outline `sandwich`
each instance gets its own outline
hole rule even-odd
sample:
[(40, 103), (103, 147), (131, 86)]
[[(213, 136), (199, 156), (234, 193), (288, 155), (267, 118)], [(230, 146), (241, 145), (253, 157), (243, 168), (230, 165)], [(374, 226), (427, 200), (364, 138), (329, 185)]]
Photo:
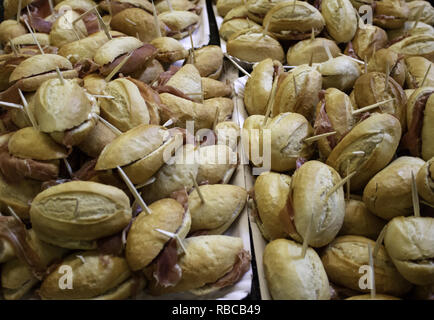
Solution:
[[(267, 148), (270, 148), (271, 164), (271, 170), (281, 172), (295, 169), (297, 161), (300, 157), (307, 160), (314, 154), (314, 148), (310, 145), (304, 142), (304, 140), (313, 134), (313, 130), (307, 119), (300, 114), (296, 113), (286, 112), (287, 113), (282, 113), (269, 120), (260, 132), (262, 139), (258, 141), (262, 147), (260, 150), (264, 150), (264, 156), (267, 156)], [(263, 133), (265, 132), (270, 135), (271, 143), (269, 147), (266, 144), (270, 143)]]
[(430, 120), (434, 110), (434, 87), (423, 87), (415, 90), (408, 100), (407, 107), (407, 124), (408, 130), (402, 138), (401, 145), (403, 148), (409, 150), (410, 154), (415, 157), (420, 157), (426, 161), (430, 160), (434, 155), (434, 147), (431, 143), (432, 121)]
[(97, 49), (93, 58), (94, 62), (100, 66), (99, 70), (100, 74), (107, 76), (129, 55), (131, 55), (127, 62), (124, 64), (118, 72), (123, 74), (128, 75), (147, 65), (155, 56), (157, 52), (156, 48), (149, 44), (145, 44), (136, 38), (132, 37), (120, 37), (118, 38), (114, 38), (107, 42)]
[[(424, 87), (434, 87), (434, 63), (421, 56), (413, 56), (411, 57), (407, 57), (405, 60), (406, 69), (405, 80), (408, 88), (415, 89), (421, 87), (423, 81), (425, 78)], [(426, 72), (430, 68), (426, 78), (425, 77)]]
[[(86, 251), (72, 254), (68, 256), (63, 260), (61, 265), (57, 266), (43, 281), (39, 290), (40, 297), (44, 300), (118, 300), (136, 296), (143, 288), (145, 284), (144, 279), (133, 275), (124, 257), (102, 254), (97, 251)], [(62, 278), (65, 272), (61, 269), (63, 265), (67, 265), (71, 268), (73, 276), (72, 288), (62, 288), (59, 284), (68, 285)]]
[(281, 62), (284, 62), (285, 57), (283, 49), (280, 43), (269, 33), (265, 33), (262, 29), (257, 27), (243, 30), (232, 35), (227, 42), (227, 53), (243, 61), (250, 62), (259, 62), (267, 58)]
[(390, 46), (390, 50), (394, 51), (407, 57), (414, 56), (420, 56), (424, 57), (434, 63), (434, 35), (428, 34), (417, 34), (405, 38), (402, 40)]
[(151, 295), (158, 296), (164, 294), (180, 292), (189, 292), (195, 295), (200, 296), (213, 293), (237, 283), (250, 269), (250, 253), (244, 249), (242, 240), (241, 238), (222, 235), (210, 235), (206, 236), (191, 237), (184, 240), (184, 245), (188, 254), (183, 255), (179, 260), (178, 264), (182, 274), (180, 281), (175, 286), (164, 286), (152, 275), (157, 268), (157, 264), (153, 264), (146, 273), (149, 281), (149, 291)]
[(391, 161), (397, 149), (401, 136), (402, 129), (398, 120), (393, 115), (375, 113), (366, 119), (358, 123), (336, 146), (331, 152), (327, 159), (326, 163), (337, 170), (342, 178), (356, 171), (350, 182), (352, 192), (362, 189), (371, 178)]
[(244, 104), (249, 115), (260, 114), (265, 115), (267, 106), (271, 93), (273, 84), (275, 80), (283, 71), (282, 64), (278, 61), (267, 58), (256, 65), (246, 83), (244, 93)]
[(130, 204), (128, 196), (120, 189), (110, 186), (88, 181), (71, 181), (48, 188), (37, 195), (31, 204), (30, 217), (33, 229), (38, 237), (43, 241), (63, 248), (78, 249), (96, 249), (98, 239), (113, 235), (124, 229), (130, 221), (132, 216)]
[(193, 61), (191, 56), (187, 57), (186, 63), (190, 63), (194, 65), (198, 70), (202, 78), (203, 77), (208, 77), (216, 80), (219, 79), (221, 74), (223, 70), (223, 54), (222, 50), (219, 46), (213, 45), (209, 45), (203, 47), (199, 49), (194, 50), (195, 59)]
[(419, 13), (420, 11), (420, 14), (419, 21), (425, 23), (429, 25), (434, 25), (434, 9), (431, 3), (427, 1), (422, 1), (419, 0), (408, 3), (409, 12), (408, 19), (408, 20), (413, 21), (419, 20), (418, 19)]
[(324, 89), (331, 88), (335, 88), (343, 91), (347, 91), (352, 88), (357, 79), (361, 76), (361, 71), (357, 62), (346, 56), (338, 56), (340, 57), (333, 58), (319, 64), (317, 70), (321, 73), (322, 77), (322, 84)]
[(405, 21), (408, 20), (409, 14), (409, 8), (405, 0), (382, 0), (380, 1), (376, 1), (376, 5), (374, 10), (373, 19), (374, 24), (382, 28), (389, 29), (396, 29), (402, 27)]
[(162, 21), (168, 28), (170, 30), (167, 35), (172, 37), (176, 39), (182, 39), (188, 36), (188, 30), (194, 31), (199, 26), (200, 22), (200, 17), (196, 13), (189, 11), (182, 11), (175, 10), (163, 12), (158, 15), (158, 19)]
[(147, 11), (148, 13), (152, 13), (153, 12), (153, 8), (151, 3), (147, 0), (110, 0), (109, 2), (107, 1), (100, 1), (99, 6), (99, 7), (107, 12), (111, 12), (113, 16), (122, 11), (127, 9), (134, 8), (138, 8)]
[(221, 16), (224, 17), (234, 8), (240, 6), (244, 4), (243, 1), (239, 0), (218, 0), (216, 4), (217, 13)]
[(13, 39), (19, 36), (26, 34), (27, 32), (26, 28), (19, 22), (15, 20), (5, 20), (0, 23), (0, 42), (3, 46), (8, 43), (10, 39)]
[[(178, 240), (182, 242), (190, 230), (191, 218), (188, 208), (187, 211), (180, 202), (170, 198), (166, 198), (152, 203), (149, 207), (152, 214), (140, 213), (133, 222), (127, 236), (125, 254), (126, 260), (132, 271), (142, 271), (153, 269), (151, 276), (155, 281), (155, 283), (164, 287), (172, 287), (181, 281), (183, 274), (179, 264), (179, 260), (183, 254)], [(177, 238), (167, 236), (159, 232), (159, 230), (175, 234)]]
[(118, 166), (122, 168), (134, 184), (142, 184), (146, 182), (163, 166), (165, 159), (165, 153), (169, 151), (169, 156), (173, 153), (176, 141), (174, 135), (176, 132), (157, 125), (152, 125), (142, 124), (120, 135), (110, 143), (104, 147), (96, 163), (95, 170), (99, 171), (115, 169)]
[(422, 166), (416, 176), (416, 182), (419, 195), (426, 201), (431, 204), (434, 204), (434, 165), (433, 167), (434, 158), (431, 158)]
[(356, 123), (356, 120), (352, 113), (354, 110), (350, 98), (343, 92), (335, 88), (330, 88), (324, 91), (320, 91), (320, 100), (316, 107), (316, 116), (313, 128), (314, 128), (314, 135), (324, 134), (324, 133), (336, 131), (336, 134), (331, 136), (322, 138), (317, 141), (317, 144), (321, 157), (327, 158), (333, 149), (346, 134), (353, 128)]
[(311, 247), (307, 249), (305, 257), (302, 257), (302, 246), (299, 244), (290, 240), (282, 239), (277, 239), (267, 244), (265, 248), (263, 258), (264, 270), (268, 288), (273, 299), (276, 300), (330, 300), (330, 291), (329, 281), (326, 272), (318, 255)]
[[(368, 244), (373, 249), (375, 245), (375, 241), (359, 236), (350, 236), (338, 237), (326, 247), (321, 255), (321, 259), (330, 281), (334, 283), (359, 292), (368, 292), (368, 289), (363, 289), (358, 285), (362, 274), (358, 272), (362, 266), (369, 266)], [(400, 297), (409, 292), (412, 286), (408, 281), (403, 278), (393, 264), (384, 246), (381, 245), (375, 258), (374, 271), (376, 293), (381, 294), (385, 294)]]
[(406, 64), (401, 56), (395, 52), (384, 48), (375, 52), (373, 56), (369, 59), (368, 68), (368, 72), (377, 72), (386, 73), (389, 69), (389, 76), (393, 78), (402, 88), (406, 77)]
[(218, 235), (223, 234), (228, 230), (244, 208), (247, 200), (247, 191), (241, 187), (233, 185), (222, 184), (199, 185), (199, 189), (204, 199), (203, 203), (197, 190), (193, 190), (188, 197), (188, 205), (191, 215), (191, 227), (189, 232), (191, 236), (206, 235)]
[(170, 64), (188, 57), (188, 52), (183, 46), (180, 42), (173, 38), (169, 37), (159, 37), (154, 39), (149, 43), (152, 45), (158, 50), (157, 54), (155, 58), (161, 62)]
[(318, 37), (314, 39), (307, 39), (299, 41), (290, 47), (287, 52), (286, 58), (288, 65), (297, 66), (310, 63), (311, 58), (312, 56), (312, 63), (320, 63), (329, 60), (325, 47), (327, 47), (333, 57), (337, 57), (341, 52), (335, 41), (325, 38)]
[(270, 2), (271, 1), (261, 0), (249, 0), (245, 2), (245, 3), (247, 10), (247, 12), (248, 18), (259, 24), (263, 24), (263, 21), (267, 13), (275, 6), (280, 3), (286, 2), (286, 0), (281, 0)]
[(213, 145), (203, 146), (198, 149), (198, 156), (197, 160), (199, 165), (196, 179), (199, 184), (207, 183), (210, 184), (215, 184), (219, 183), (228, 184), (238, 164), (237, 162), (238, 158), (236, 153), (229, 146), (217, 144)]
[[(381, 28), (373, 25), (367, 24), (363, 25), (359, 24), (359, 28), (358, 28), (354, 37), (350, 43), (352, 48), (352, 49), (357, 57), (365, 61), (367, 61), (369, 57), (371, 57), (374, 50), (379, 50), (386, 47), (388, 44), (388, 40), (387, 33)], [(347, 49), (348, 52), (348, 46)]]
[(319, 100), (318, 94), (322, 87), (322, 77), (315, 67), (311, 67), (307, 65), (302, 65), (295, 68), (289, 73), (282, 75), (276, 90), (274, 102), (272, 106), (272, 112), (273, 116), (286, 112), (294, 112), (303, 115), (308, 121), (312, 121), (314, 116), (315, 108)]
[[(123, 33), (132, 37), (138, 37), (139, 40), (145, 43), (148, 43), (159, 36), (152, 14), (144, 10), (137, 8), (128, 8), (114, 15), (110, 22), (110, 25), (112, 29)], [(159, 21), (160, 35), (165, 36), (166, 34), (166, 27), (164, 23), (158, 17)], [(152, 11), (152, 5), (151, 7), (151, 13)]]
[(401, 275), (410, 282), (417, 285), (430, 285), (434, 284), (434, 266), (432, 262), (434, 258), (434, 246), (432, 245), (434, 240), (434, 218), (430, 217), (396, 217), (387, 224), (387, 229), (384, 238), (384, 245), (391, 259)]
[(236, 151), (239, 143), (241, 131), (239, 126), (235, 122), (231, 121), (224, 121), (217, 124), (214, 131), (215, 132), (217, 144), (222, 145), (228, 146), (234, 151)]
[(383, 228), (386, 224), (386, 222), (375, 215), (369, 210), (364, 202), (359, 200), (351, 198), (345, 201), (345, 214), (344, 221), (342, 227), (339, 232), (339, 235), (351, 235), (362, 236), (371, 239), (375, 241), (378, 237)]
[(226, 97), (231, 96), (232, 92), (232, 88), (231, 88), (230, 84), (210, 78), (206, 77), (202, 77), (201, 82), (202, 80), (202, 89), (204, 97), (205, 100), (217, 97)]
[(97, 114), (99, 114), (99, 108), (95, 98), (87, 93), (79, 84), (77, 80), (62, 80), (56, 78), (45, 81), (41, 84), (31, 102), (34, 112), (34, 116), (40, 130), (41, 131), (49, 134), (55, 141), (68, 147), (76, 145), (82, 142), (95, 125), (97, 120)]
[(369, 210), (379, 217), (386, 220), (390, 220), (395, 217), (400, 216), (407, 216), (413, 213), (412, 200), (412, 175), (416, 176), (418, 172), (425, 163), (421, 158), (403, 156), (398, 158), (385, 168), (376, 174), (368, 183), (365, 187), (363, 193), (363, 200)]
[(263, 26), (274, 36), (278, 39), (285, 40), (301, 40), (311, 37), (312, 29), (315, 36), (321, 32), (325, 25), (324, 19), (320, 12), (313, 6), (306, 2), (298, 1), (292, 2), (284, 2), (276, 4), (273, 8), (268, 11), (263, 21)]
[(271, 172), (264, 172), (258, 176), (254, 184), (253, 205), (253, 210), (256, 223), (263, 236), (268, 242), (276, 239), (283, 238), (287, 236), (284, 226), (281, 222), (280, 215), (288, 209), (288, 199), (290, 188), (291, 179), (288, 175)]
[(12, 184), (24, 179), (31, 179), (41, 181), (46, 181), (56, 179), (59, 174), (59, 160), (64, 159), (68, 156), (68, 152), (65, 147), (57, 144), (52, 140), (48, 134), (39, 131), (31, 127), (26, 127), (8, 135), (7, 140), (2, 142), (0, 157), (0, 170), (6, 182)]
[(356, 13), (350, 0), (325, 0), (321, 2), (321, 13), (324, 18), (327, 31), (331, 36), (337, 43), (346, 43), (352, 40), (357, 30), (357, 18)]
[(345, 205), (343, 188), (342, 186), (330, 194), (335, 185), (339, 183), (341, 179), (338, 173), (332, 168), (321, 162), (313, 160), (306, 162), (297, 169), (291, 179), (291, 183), (288, 197), (287, 210), (281, 212), (280, 217), (285, 230), (290, 237), (299, 242), (307, 241), (307, 244), (313, 247), (321, 247), (326, 245), (334, 239), (342, 226), (345, 214)]

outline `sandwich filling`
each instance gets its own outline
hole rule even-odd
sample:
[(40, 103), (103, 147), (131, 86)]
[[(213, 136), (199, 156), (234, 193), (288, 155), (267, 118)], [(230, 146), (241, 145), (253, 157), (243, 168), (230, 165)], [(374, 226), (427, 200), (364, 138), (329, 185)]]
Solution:
[[(325, 92), (321, 89), (320, 94), (321, 107), (314, 124), (314, 135), (317, 135), (334, 131), (333, 126), (327, 114), (326, 109)], [(335, 135), (331, 135), (333, 136), (326, 137), (326, 138), (331, 149), (332, 149), (337, 145), (338, 141)]]
[(422, 94), (418, 97), (414, 104), (412, 114), (412, 120), (407, 133), (403, 135), (402, 142), (402, 147), (408, 150), (412, 156), (419, 157), (421, 156), (422, 140), (421, 135), (423, 126), (424, 114), (426, 104), (433, 91)]

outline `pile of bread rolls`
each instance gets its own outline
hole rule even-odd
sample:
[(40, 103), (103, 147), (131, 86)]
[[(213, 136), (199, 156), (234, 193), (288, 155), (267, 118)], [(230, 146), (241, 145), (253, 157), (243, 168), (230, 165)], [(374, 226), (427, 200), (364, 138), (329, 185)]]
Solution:
[[(0, 25), (0, 188), (0, 244), (1, 296), (5, 299), (127, 299), (188, 292), (198, 295), (217, 293), (234, 285), (250, 270), (250, 254), (239, 237), (229, 236), (227, 232), (247, 203), (247, 190), (229, 183), (237, 165), (238, 125), (231, 121), (233, 107), (230, 84), (218, 80), (222, 73), (223, 53), (217, 45), (188, 50), (179, 42), (198, 27), (200, 10), (207, 10), (188, 0), (156, 1), (155, 6), (147, 0), (52, 0), (4, 0), (5, 19)], [(210, 129), (207, 137), (194, 136), (201, 129)], [(231, 161), (215, 162), (220, 157), (228, 157)], [(194, 130), (187, 127), (189, 121), (194, 122)]]
[[(217, 13), (224, 17), (219, 36), (226, 41), (227, 53), (247, 67), (253, 64), (253, 70), (247, 78), (243, 99), (248, 116), (243, 124), (250, 137), (249, 157), (252, 167), (263, 167), (270, 156), (270, 170), (257, 176), (251, 195), (251, 211), (267, 244), (263, 253), (264, 274), (272, 299), (434, 299), (434, 129), (434, 104), (434, 7), (427, 1), (382, 0), (374, 1), (332, 0), (312, 1), (216, 0)], [(362, 284), (366, 265), (372, 272), (376, 287), (368, 288)]]

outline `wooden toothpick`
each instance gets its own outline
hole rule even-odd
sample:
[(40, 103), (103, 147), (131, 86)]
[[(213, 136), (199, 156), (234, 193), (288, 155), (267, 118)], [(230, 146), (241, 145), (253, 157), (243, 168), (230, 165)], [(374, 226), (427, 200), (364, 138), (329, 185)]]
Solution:
[(376, 103), (359, 109), (352, 111), (353, 116), (354, 115), (368, 111), (369, 111), (376, 108), (381, 105), (395, 100), (395, 98), (393, 98), (379, 102)]
[(421, 87), (423, 87), (425, 83), (426, 80), (431, 68), (432, 64), (433, 63), (430, 63), (428, 68), (426, 72), (425, 73), (423, 80), (420, 86)]
[(49, 5), (51, 14), (54, 14), (54, 10), (53, 1), (52, 0), (48, 0)]
[(302, 257), (304, 260), (308, 247), (308, 243), (311, 237), (311, 235), (314, 212), (312, 212), (312, 213), (305, 231), (305, 235), (303, 240), (302, 249)]
[(20, 218), (12, 208), (13, 207), (7, 206), (8, 210), (13, 217), (17, 220), (22, 223), (22, 220)]
[(103, 20), (99, 12), (95, 6), (93, 10), (94, 11), (96, 15), (100, 25), (103, 29), (106, 35), (109, 40), (112, 40), (112, 37), (109, 31), (107, 26)]
[(39, 49), (42, 55), (44, 55), (44, 52), (36, 37), (29, 24), (27, 20), (25, 18), (24, 21), (26, 25), (27, 28), (31, 34), (31, 35)]
[(72, 22), (74, 26), (78, 21), (80, 21), (81, 20), (88, 15), (92, 13), (97, 9), (98, 5), (95, 6), (82, 14), (78, 17)]
[(24, 109), (26, 113), (34, 128), (39, 131), (39, 127), (35, 119), (33, 114), (30, 110), (28, 106), (27, 99), (26, 101), (25, 97), (22, 92), (21, 89), (18, 89), (19, 94), (21, 99), (22, 100)]
[(69, 175), (70, 175), (71, 179), (73, 176), (73, 172), (71, 166), (69, 162), (66, 158), (63, 158), (64, 163)]
[(314, 28), (312, 25), (311, 34), (310, 40), (313, 41), (315, 40), (315, 37)]
[(18, 56), (19, 53), (18, 53), (17, 49), (14, 44), (12, 40), (10, 39), (9, 38), (9, 43), (13, 52), (15, 56)]
[(153, 10), (154, 24), (156, 29), (157, 35), (157, 37), (162, 37), (160, 27), (159, 21), (156, 8), (153, 0), (152, 1)]
[(333, 57), (329, 48), (325, 43), (323, 40), (323, 46), (327, 54), (328, 58), (328, 60), (334, 59), (333, 58)]
[(131, 56), (133, 54), (134, 50), (133, 50), (119, 63), (105, 79), (106, 82), (109, 82), (117, 72), (119, 72), (123, 66), (124, 66)]
[(190, 171), (190, 176), (193, 182), (193, 184), (200, 198), (202, 203), (205, 203), (205, 200), (203, 195), (202, 192), (201, 192), (196, 180), (193, 174)]
[(411, 182), (412, 190), (411, 188), (412, 194), (412, 199), (414, 214), (415, 217), (420, 217), (420, 207), (418, 193), (417, 186), (414, 175), (413, 171), (411, 171)]
[(22, 0), (18, 0), (17, 15), (17, 23), (19, 23), (21, 13), (22, 7)]
[(349, 56), (341, 53), (338, 54), (341, 56), (343, 56), (352, 60), (360, 64), (365, 65), (365, 62), (363, 61)]
[(236, 62), (235, 61), (235, 60), (226, 53), (224, 53), (225, 57), (230, 60), (232, 64), (233, 63), (235, 67), (239, 69), (239, 70), (250, 78), (252, 76), (249, 73)]
[(196, 63), (196, 57), (194, 48), (194, 44), (192, 36), (191, 27), (189, 27), (188, 30), (188, 32), (190, 40), (191, 47), (191, 51), (193, 58), (193, 63)]
[(326, 201), (328, 201), (329, 197), (341, 187), (357, 173), (355, 170), (354, 172), (353, 172), (342, 179), (335, 185), (332, 188), (328, 193), (326, 196)]
[(386, 63), (386, 78), (385, 83), (386, 81), (385, 87), (385, 91), (389, 90), (388, 89), (389, 82), (389, 78), (390, 68), (388, 63)]
[(65, 83), (64, 79), (60, 71), (59, 67), (56, 67), (56, 71), (58, 75), (59, 79), (60, 80), (62, 85), (66, 84)]
[(137, 202), (147, 214), (151, 214), (152, 213), (148, 206), (146, 204), (141, 196), (131, 181), (121, 167), (118, 166), (116, 167), (120, 175), (126, 184), (128, 188), (133, 195), (135, 199)]
[(122, 133), (121, 131), (114, 126), (99, 115), (97, 113), (97, 118), (103, 123), (117, 135), (121, 135)]
[(187, 256), (187, 251), (185, 246), (184, 245), (183, 241), (180, 239), (179, 235), (174, 233), (170, 232), (160, 229), (156, 228), (154, 230), (167, 236), (171, 238), (175, 238), (183, 251)]
[(277, 75), (274, 80), (273, 83), (272, 88), (269, 99), (268, 99), (267, 103), (267, 107), (264, 119), (263, 118), (262, 127), (264, 127), (265, 126), (271, 113), (275, 98), (275, 95), (277, 90), (277, 86), (279, 75)]
[(311, 51), (311, 53), (309, 63), (309, 67), (312, 67), (313, 61), (313, 53), (315, 52)]
[(334, 135), (338, 132), (334, 131), (331, 131), (333, 132), (329, 132), (317, 135), (307, 138), (306, 137), (303, 141), (308, 144), (326, 137)]
[(23, 106), (19, 104), (12, 103), (1, 101), (0, 100), (0, 105), (13, 108), (18, 109), (19, 109), (23, 110)]

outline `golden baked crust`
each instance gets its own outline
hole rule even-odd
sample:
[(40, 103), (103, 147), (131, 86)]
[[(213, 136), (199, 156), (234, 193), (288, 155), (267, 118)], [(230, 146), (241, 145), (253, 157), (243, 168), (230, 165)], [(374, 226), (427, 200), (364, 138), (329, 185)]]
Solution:
[(324, 0), (321, 4), (321, 12), (324, 18), (326, 26), (328, 32), (332, 37), (335, 40), (339, 43), (346, 43), (352, 40), (354, 36), (357, 29), (357, 17), (353, 6), (349, 0)]
[(283, 239), (278, 239), (271, 242), (265, 247), (263, 259), (266, 279), (271, 295), (274, 300), (330, 300), (330, 290), (328, 278), (321, 261), (316, 252), (312, 249), (308, 247), (305, 258), (301, 258), (302, 249), (301, 245), (289, 240)]
[(310, 62), (310, 58), (312, 55), (312, 63), (319, 63), (327, 61), (329, 59), (327, 53), (324, 48), (328, 47), (332, 56), (337, 57), (341, 51), (337, 45), (335, 41), (325, 38), (318, 37), (313, 40), (309, 39), (299, 41), (289, 48), (286, 57), (288, 65), (296, 66), (304, 64), (308, 64)]

